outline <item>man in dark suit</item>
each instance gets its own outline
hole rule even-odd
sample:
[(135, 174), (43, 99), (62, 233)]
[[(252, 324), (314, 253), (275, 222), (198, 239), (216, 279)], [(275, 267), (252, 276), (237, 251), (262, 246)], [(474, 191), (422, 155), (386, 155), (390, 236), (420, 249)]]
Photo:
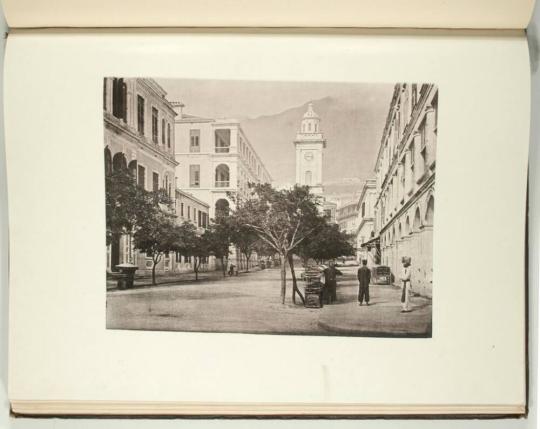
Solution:
[(366, 305), (369, 305), (370, 298), (369, 293), (369, 287), (371, 276), (371, 272), (367, 265), (367, 260), (362, 260), (362, 266), (358, 270), (357, 275), (359, 283), (359, 291), (358, 298), (360, 307), (365, 299)]
[(336, 276), (343, 274), (335, 266), (335, 264), (332, 260), (329, 265), (324, 271), (325, 282), (326, 296), (326, 302), (330, 304), (335, 302), (337, 298), (337, 280)]

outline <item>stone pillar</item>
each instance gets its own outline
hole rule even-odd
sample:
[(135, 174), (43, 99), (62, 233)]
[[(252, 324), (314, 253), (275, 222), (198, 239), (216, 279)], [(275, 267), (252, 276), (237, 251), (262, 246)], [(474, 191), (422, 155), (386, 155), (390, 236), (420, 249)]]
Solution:
[(111, 78), (106, 78), (106, 103), (107, 111), (112, 114), (112, 103), (113, 99), (112, 95), (113, 87), (113, 83)]
[(404, 199), (405, 193), (405, 188), (403, 185), (403, 179), (405, 172), (404, 165), (403, 161), (398, 164), (397, 185), (398, 183), (398, 208)]
[(410, 149), (406, 150), (404, 167), (405, 171), (405, 191), (406, 195), (407, 195), (411, 194), (414, 188), (413, 185), (413, 173), (411, 169), (412, 160), (411, 158), (413, 155)]
[(423, 290), (423, 295), (431, 297), (432, 293), (433, 263), (433, 226), (425, 226), (422, 232), (423, 239), (422, 242), (423, 250), (422, 254), (423, 258), (422, 262), (424, 275)]
[(421, 153), (421, 136), (419, 132), (415, 132), (413, 137), (414, 141), (414, 170), (415, 168), (414, 180), (417, 182), (423, 177), (424, 173), (424, 164), (423, 159)]
[(426, 120), (425, 124), (426, 142), (426, 148), (427, 164), (428, 168), (432, 169), (435, 167), (436, 153), (436, 135), (435, 131), (436, 127), (435, 109), (431, 106), (426, 106)]

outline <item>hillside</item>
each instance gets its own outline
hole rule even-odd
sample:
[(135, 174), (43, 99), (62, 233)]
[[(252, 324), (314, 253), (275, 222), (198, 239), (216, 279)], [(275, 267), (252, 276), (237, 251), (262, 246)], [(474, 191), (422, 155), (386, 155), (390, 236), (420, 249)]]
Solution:
[[(321, 118), (321, 128), (327, 141), (324, 157), (323, 170), (323, 180), (329, 191), (336, 194), (353, 192), (359, 183), (372, 175), (389, 101), (384, 97), (375, 97), (367, 90), (347, 96), (327, 97), (313, 101), (314, 109)], [(277, 114), (242, 120), (242, 126), (252, 144), (267, 167), (276, 184), (295, 183), (295, 152), (293, 142), (309, 100), (304, 104)]]

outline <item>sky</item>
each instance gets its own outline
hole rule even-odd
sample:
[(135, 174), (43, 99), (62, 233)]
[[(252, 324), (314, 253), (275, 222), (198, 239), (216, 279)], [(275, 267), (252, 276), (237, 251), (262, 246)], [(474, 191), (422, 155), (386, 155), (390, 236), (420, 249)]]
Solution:
[(321, 115), (321, 128), (328, 140), (323, 167), (323, 184), (346, 182), (353, 178), (362, 181), (373, 175), (373, 169), (394, 87), (394, 83), (379, 84), (371, 83), (301, 82), (237, 81), (171, 79), (155, 79), (167, 93), (167, 100), (180, 101), (185, 105), (184, 112), (192, 115), (214, 118), (235, 118), (240, 120), (248, 138), (277, 183), (295, 183), (294, 141), (307, 102), (314, 101), (315, 110)]
[(373, 89), (372, 98), (362, 101), (369, 103), (375, 102), (377, 97), (382, 97), (390, 101), (393, 85), (381, 84), (318, 82), (292, 82), (212, 80), (170, 79), (155, 79), (164, 88), (170, 101), (181, 101), (186, 105), (185, 112), (195, 115), (216, 118), (223, 117), (246, 118), (255, 118), (260, 116), (277, 114), (287, 109), (299, 106), (309, 101), (330, 96), (345, 98), (349, 98), (357, 92), (368, 87)]

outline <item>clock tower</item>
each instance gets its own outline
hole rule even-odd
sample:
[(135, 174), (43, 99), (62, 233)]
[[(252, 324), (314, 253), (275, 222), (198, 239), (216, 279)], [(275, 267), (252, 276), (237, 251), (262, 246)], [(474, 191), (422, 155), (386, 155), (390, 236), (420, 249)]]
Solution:
[(300, 185), (305, 185), (310, 186), (311, 192), (322, 197), (323, 192), (322, 177), (323, 150), (326, 146), (326, 141), (320, 129), (320, 117), (314, 112), (312, 103), (309, 103), (307, 112), (303, 115), (300, 129), (296, 136), (294, 143), (296, 151), (296, 183)]

